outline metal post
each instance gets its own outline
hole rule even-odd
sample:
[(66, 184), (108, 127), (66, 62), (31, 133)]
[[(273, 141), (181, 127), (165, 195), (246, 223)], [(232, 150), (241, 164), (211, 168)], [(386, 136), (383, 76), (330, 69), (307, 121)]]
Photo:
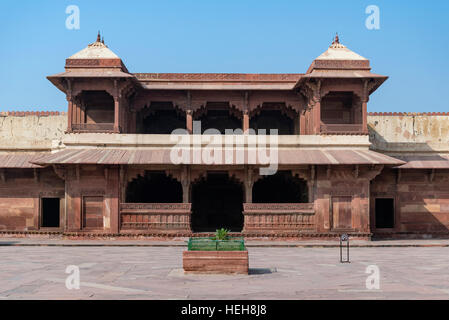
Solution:
[[(349, 252), (349, 235), (347, 234), (342, 234), (340, 237), (340, 262), (343, 263), (350, 263)], [(344, 242), (346, 242), (346, 246), (347, 256), (345, 260), (343, 260), (343, 248)]]

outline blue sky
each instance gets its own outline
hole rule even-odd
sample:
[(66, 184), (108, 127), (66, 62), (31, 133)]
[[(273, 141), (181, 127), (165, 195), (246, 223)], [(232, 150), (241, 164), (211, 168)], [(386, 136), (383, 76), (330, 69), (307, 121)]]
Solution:
[[(125, 63), (131, 72), (183, 72), (304, 73), (314, 59), (327, 49), (335, 33), (339, 32), (341, 42), (354, 51), (371, 60), (372, 71), (391, 77), (372, 96), (368, 105), (369, 111), (426, 112), (431, 111), (440, 112), (449, 111), (449, 103), (446, 95), (449, 91), (448, 73), (449, 69), (449, 0), (435, 1), (337, 1), (333, 0), (309, 1), (260, 0), (184, 1), (128, 1), (80, 0), (62, 1), (2, 0), (0, 6), (0, 111), (13, 110), (67, 110), (65, 96), (47, 80), (45, 76), (63, 71), (65, 59), (94, 41), (98, 30), (102, 31), (106, 43)], [(77, 5), (80, 9), (80, 30), (69, 30), (64, 26), (67, 16), (65, 12), (67, 5)], [(369, 5), (377, 5), (380, 10), (380, 30), (368, 30), (365, 26), (366, 15), (365, 8)]]

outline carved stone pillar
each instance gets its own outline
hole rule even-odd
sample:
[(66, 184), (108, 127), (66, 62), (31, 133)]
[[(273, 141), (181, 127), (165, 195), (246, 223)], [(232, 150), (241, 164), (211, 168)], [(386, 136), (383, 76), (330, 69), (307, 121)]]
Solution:
[(246, 171), (245, 182), (245, 202), (248, 203), (252, 203), (252, 191), (254, 183), (254, 173), (252, 168), (248, 168)]
[(242, 128), (244, 133), (247, 134), (249, 133), (250, 124), (249, 111), (249, 93), (247, 90), (244, 95), (243, 102), (243, 110), (244, 108), (243, 115), (243, 119)]
[(67, 132), (72, 132), (72, 125), (73, 107), (73, 100), (72, 96), (68, 94), (67, 96), (68, 106), (68, 123)]
[(316, 169), (315, 165), (312, 165), (310, 169), (310, 179), (307, 180), (308, 190), (308, 194), (309, 200), (308, 198), (309, 203), (315, 202), (314, 201), (314, 195), (313, 195), (316, 177)]
[(137, 133), (136, 125), (137, 117), (136, 110), (132, 109), (131, 108), (128, 122), (128, 127), (129, 133)]
[(309, 105), (312, 109), (309, 113), (309, 134), (319, 134), (321, 130), (321, 79), (316, 82), (310, 82), (306, 83), (309, 89)]
[(244, 110), (243, 115), (243, 132), (247, 134), (250, 126), (249, 121), (249, 112), (248, 110)]
[(191, 182), (190, 175), (190, 168), (186, 166), (184, 166), (182, 170), (181, 177), (181, 183), (183, 191), (183, 203), (189, 203), (190, 186)]
[(367, 123), (367, 105), (368, 99), (364, 100), (366, 101), (362, 101), (362, 128), (363, 132), (368, 132)]
[(299, 119), (299, 131), (300, 135), (304, 135), (306, 134), (306, 130), (305, 125), (306, 124), (305, 119), (305, 110), (303, 110), (300, 112)]
[(114, 133), (119, 133), (119, 100), (118, 96), (114, 96)]
[(192, 109), (191, 111), (190, 109), (186, 111), (186, 128), (189, 134), (192, 134), (193, 130), (193, 124)]
[(67, 132), (72, 132), (72, 124), (73, 118), (72, 120), (73, 114), (73, 103), (72, 88), (72, 84), (70, 80), (67, 80), (67, 89), (66, 98), (68, 102), (68, 125)]
[(126, 196), (127, 178), (127, 167), (126, 167), (122, 165), (121, 164), (119, 173), (120, 193), (120, 201), (121, 203), (125, 203), (126, 201)]
[(193, 133), (193, 120), (192, 101), (191, 92), (189, 91), (187, 91), (187, 100), (186, 104), (187, 108), (186, 113), (186, 128), (188, 133), (191, 134)]
[(80, 123), (86, 123), (86, 117), (85, 106), (84, 104), (80, 102), (79, 104), (80, 112)]
[(314, 121), (313, 129), (313, 133), (316, 134), (320, 134), (321, 128), (321, 101), (319, 100), (315, 102), (314, 109), (313, 121)]
[(119, 133), (120, 131), (120, 106), (120, 102), (121, 98), (118, 86), (117, 80), (114, 80), (114, 88), (115, 90), (113, 98), (114, 98), (114, 133)]
[[(367, 104), (369, 100), (369, 89), (368, 82), (366, 79), (364, 82), (362, 98), (361, 97), (362, 107), (361, 105), (362, 111), (362, 128), (363, 132), (368, 132), (367, 125)], [(372, 83), (371, 86), (373, 85)]]
[(76, 112), (76, 119), (75, 123), (81, 124), (85, 122), (83, 122), (82, 113), (82, 108), (81, 103), (79, 99), (74, 99), (74, 105)]

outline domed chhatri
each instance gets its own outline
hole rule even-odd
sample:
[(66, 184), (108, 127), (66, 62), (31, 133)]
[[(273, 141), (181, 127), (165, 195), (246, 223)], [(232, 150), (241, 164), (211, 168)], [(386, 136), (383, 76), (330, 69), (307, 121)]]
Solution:
[(71, 56), (67, 59), (120, 59), (113, 51), (109, 49), (107, 45), (104, 42), (104, 36), (102, 40), (102, 38), (99, 31), (95, 42), (90, 44), (85, 48)]
[(327, 50), (323, 53), (317, 58), (314, 60), (369, 60), (365, 58), (356, 53), (349, 49), (344, 45), (340, 43), (339, 37), (337, 33), (332, 43)]

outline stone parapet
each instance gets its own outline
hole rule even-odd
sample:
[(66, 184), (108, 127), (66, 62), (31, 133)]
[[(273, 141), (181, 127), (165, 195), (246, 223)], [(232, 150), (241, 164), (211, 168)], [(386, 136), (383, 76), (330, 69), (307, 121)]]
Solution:
[(373, 150), (385, 152), (391, 155), (395, 153), (449, 153), (449, 113), (394, 113), (390, 112), (388, 113), (371, 113), (368, 117), (368, 124), (371, 146)]
[(67, 115), (63, 112), (0, 112), (0, 150), (7, 151), (32, 151), (49, 150), (57, 148), (60, 146), (64, 133), (67, 128)]
[(121, 230), (125, 231), (146, 232), (164, 231), (176, 233), (182, 231), (187, 232), (191, 232), (191, 203), (122, 203), (120, 206), (120, 210)]
[(306, 231), (315, 231), (315, 218), (314, 203), (244, 203), (244, 233), (286, 233)]

